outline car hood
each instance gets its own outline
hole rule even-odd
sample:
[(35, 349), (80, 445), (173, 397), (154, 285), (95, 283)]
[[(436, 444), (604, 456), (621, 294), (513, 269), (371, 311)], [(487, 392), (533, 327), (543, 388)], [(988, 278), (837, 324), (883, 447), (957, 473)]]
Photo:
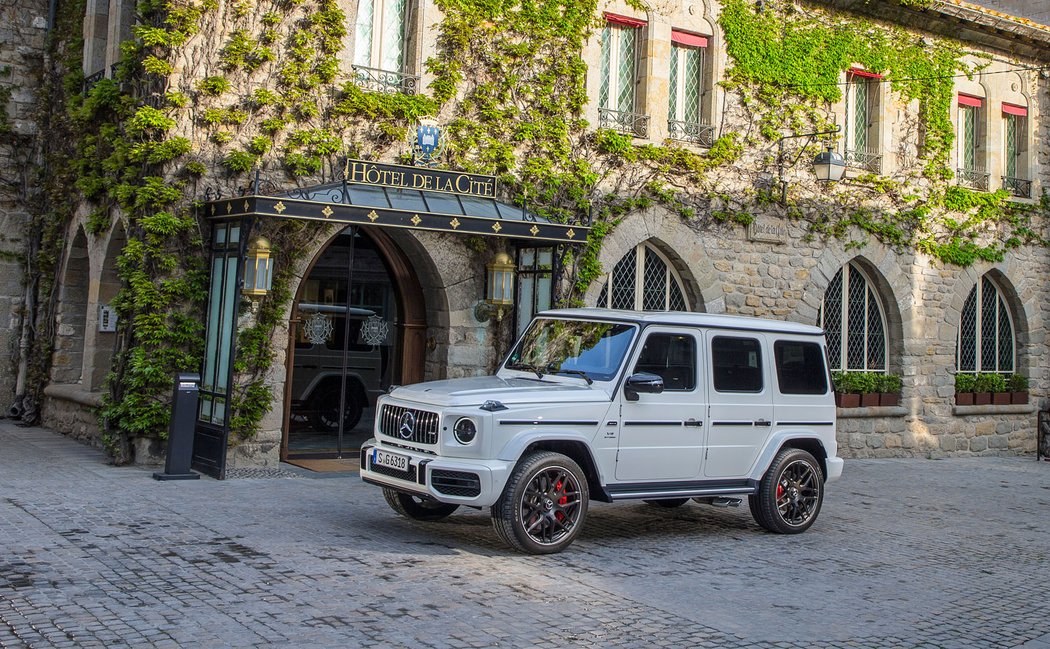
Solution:
[(540, 403), (590, 402), (609, 399), (608, 391), (597, 385), (587, 385), (581, 380), (545, 380), (522, 378), (503, 378), (496, 376), (487, 376), (425, 382), (396, 388), (390, 394), (390, 398), (443, 406), (462, 406), (479, 405), (489, 400), (499, 401), (505, 405)]

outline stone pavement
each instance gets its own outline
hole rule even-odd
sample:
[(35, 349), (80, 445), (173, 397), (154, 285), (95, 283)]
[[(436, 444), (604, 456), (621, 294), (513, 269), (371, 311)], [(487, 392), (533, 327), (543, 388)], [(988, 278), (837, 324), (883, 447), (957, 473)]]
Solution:
[(0, 647), (262, 647), (1003, 647), (1050, 648), (1050, 463), (1021, 458), (847, 460), (843, 480), (830, 486), (821, 517), (810, 531), (797, 537), (766, 534), (753, 523), (746, 507), (725, 510), (694, 504), (670, 511), (639, 503), (593, 504), (586, 529), (568, 552), (550, 557), (529, 557), (506, 550), (491, 529), (487, 512), (462, 510), (444, 522), (426, 524), (400, 519), (386, 506), (378, 489), (362, 483), (356, 474), (326, 475), (293, 470), (224, 481), (156, 482), (146, 468), (108, 466), (100, 452), (43, 429), (21, 428), (0, 419)]

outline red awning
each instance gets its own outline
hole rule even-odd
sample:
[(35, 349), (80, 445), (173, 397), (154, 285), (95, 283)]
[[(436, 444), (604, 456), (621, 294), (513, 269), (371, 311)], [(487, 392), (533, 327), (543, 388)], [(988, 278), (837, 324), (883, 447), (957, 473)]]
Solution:
[(683, 31), (672, 29), (671, 36), (671, 42), (686, 46), (705, 48), (708, 44), (708, 37)]
[(959, 105), (978, 107), (979, 109), (983, 104), (983, 98), (959, 93), (958, 100)]
[(646, 21), (630, 17), (607, 12), (603, 15), (607, 21), (615, 24), (633, 28), (643, 27), (647, 24)]
[(863, 77), (867, 78), (882, 79), (883, 75), (856, 68), (852, 68), (848, 71), (851, 75)]
[(1027, 107), (1010, 104), (1004, 102), (1002, 105), (1002, 113), (1007, 114), (1026, 117), (1028, 113)]

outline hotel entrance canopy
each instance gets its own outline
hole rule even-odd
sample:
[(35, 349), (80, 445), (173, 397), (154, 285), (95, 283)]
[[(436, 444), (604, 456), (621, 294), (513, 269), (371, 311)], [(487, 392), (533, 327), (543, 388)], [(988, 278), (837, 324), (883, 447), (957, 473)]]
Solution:
[(261, 217), (318, 221), (508, 238), (557, 244), (584, 243), (590, 229), (587, 225), (559, 223), (545, 219), (527, 210), (495, 199), (495, 178), (491, 176), (374, 163), (363, 161), (349, 161), (354, 167), (345, 180), (287, 191), (276, 195), (251, 195), (217, 200), (206, 204), (206, 215), (213, 218)]

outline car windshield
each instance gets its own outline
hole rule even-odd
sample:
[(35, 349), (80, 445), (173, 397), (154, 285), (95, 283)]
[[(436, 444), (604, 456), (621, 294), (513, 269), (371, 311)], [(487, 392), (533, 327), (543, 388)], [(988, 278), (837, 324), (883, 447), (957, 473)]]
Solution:
[(601, 381), (611, 380), (616, 376), (636, 330), (634, 326), (618, 323), (554, 319), (537, 319), (530, 326), (521, 340), (508, 357), (505, 367), (510, 369), (535, 372), (539, 377), (549, 374), (575, 375), (592, 380)]

